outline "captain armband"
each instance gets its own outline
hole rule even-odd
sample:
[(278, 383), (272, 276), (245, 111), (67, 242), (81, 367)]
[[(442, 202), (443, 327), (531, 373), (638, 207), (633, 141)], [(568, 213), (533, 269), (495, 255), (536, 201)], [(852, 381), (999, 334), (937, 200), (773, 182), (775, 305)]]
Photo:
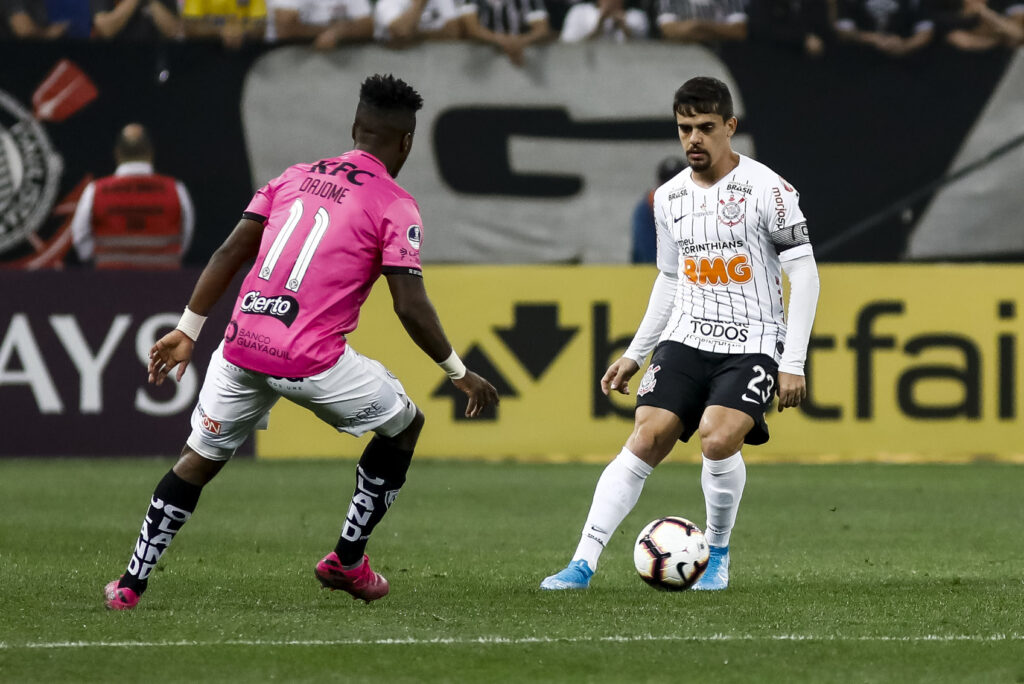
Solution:
[(197, 314), (186, 307), (176, 327), (176, 329), (181, 331), (194, 342), (196, 341), (207, 317)]
[(805, 221), (770, 232), (770, 238), (775, 248), (777, 253), (805, 244), (810, 244), (809, 233), (806, 222)]
[(467, 372), (467, 368), (453, 349), (450, 355), (443, 361), (437, 363), (445, 372), (450, 379), (455, 380), (463, 378)]

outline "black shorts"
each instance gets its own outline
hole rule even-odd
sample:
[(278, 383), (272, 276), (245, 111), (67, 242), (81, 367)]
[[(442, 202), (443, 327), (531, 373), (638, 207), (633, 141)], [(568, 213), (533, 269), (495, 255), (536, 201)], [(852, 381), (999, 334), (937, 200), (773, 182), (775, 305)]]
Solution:
[(684, 425), (680, 440), (686, 442), (697, 430), (705, 408), (712, 405), (723, 406), (741, 411), (754, 419), (754, 426), (745, 437), (745, 443), (755, 445), (766, 443), (770, 439), (765, 413), (773, 403), (776, 390), (778, 366), (772, 357), (762, 354), (726, 354), (699, 350), (678, 342), (667, 341), (658, 345), (637, 391), (637, 406), (651, 406), (665, 409), (677, 415)]

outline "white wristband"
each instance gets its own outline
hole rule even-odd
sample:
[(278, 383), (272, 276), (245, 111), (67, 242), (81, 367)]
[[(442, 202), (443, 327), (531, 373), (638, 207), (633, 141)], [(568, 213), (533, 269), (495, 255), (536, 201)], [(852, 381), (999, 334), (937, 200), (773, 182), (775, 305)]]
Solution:
[(438, 364), (446, 373), (449, 378), (453, 380), (460, 379), (466, 375), (467, 369), (464, 364), (453, 349), (448, 358)]
[(196, 341), (203, 325), (208, 317), (202, 316), (192, 311), (186, 306), (182, 315), (176, 328), (181, 331), (194, 341)]

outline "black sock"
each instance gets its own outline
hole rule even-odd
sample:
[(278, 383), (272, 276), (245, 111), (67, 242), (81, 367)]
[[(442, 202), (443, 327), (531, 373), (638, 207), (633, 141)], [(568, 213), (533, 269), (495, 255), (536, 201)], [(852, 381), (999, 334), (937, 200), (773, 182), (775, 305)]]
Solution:
[(118, 585), (129, 588), (139, 594), (145, 591), (150, 573), (177, 533), (195, 510), (202, 487), (186, 482), (171, 470), (162, 479), (156, 487), (129, 565)]
[(365, 449), (357, 466), (357, 484), (347, 514), (346, 520), (335, 551), (344, 566), (354, 565), (362, 559), (369, 536), (376, 525), (382, 519), (404, 483), (413, 453), (397, 447), (393, 440), (378, 435), (373, 438)]

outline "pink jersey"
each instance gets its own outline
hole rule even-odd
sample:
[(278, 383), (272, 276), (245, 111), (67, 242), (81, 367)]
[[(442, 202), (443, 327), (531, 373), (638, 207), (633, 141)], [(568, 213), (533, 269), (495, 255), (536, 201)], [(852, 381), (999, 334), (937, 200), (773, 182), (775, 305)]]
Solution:
[(371, 154), (356, 150), (335, 158), (292, 166), (257, 192), (242, 216), (266, 223), (259, 253), (240, 290), (233, 315), (225, 333), (224, 358), (239, 367), (279, 377), (309, 377), (334, 366), (346, 345), (345, 334), (356, 328), (361, 307), (381, 273), (407, 273), (421, 276), (419, 252), (422, 238), (421, 219), (416, 201), (391, 178), (384, 165)]

